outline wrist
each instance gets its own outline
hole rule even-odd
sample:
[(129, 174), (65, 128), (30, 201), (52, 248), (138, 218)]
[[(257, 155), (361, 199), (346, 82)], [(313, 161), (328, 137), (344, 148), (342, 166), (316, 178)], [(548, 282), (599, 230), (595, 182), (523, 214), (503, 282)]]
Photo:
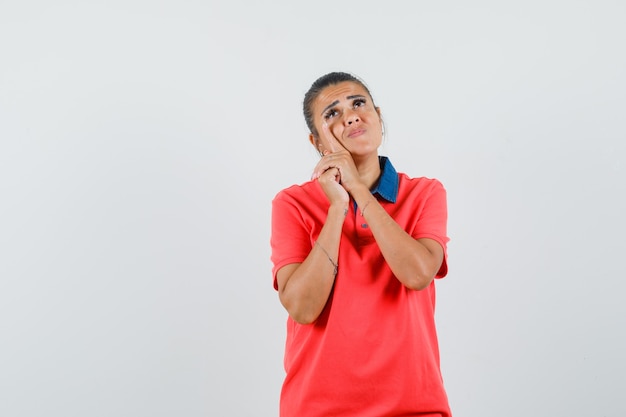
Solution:
[(357, 187), (350, 192), (350, 193), (354, 200), (358, 203), (362, 203), (369, 200), (373, 197), (371, 191), (364, 185), (360, 185), (362, 186)]
[(331, 204), (331, 205), (328, 210), (328, 216), (335, 216), (343, 218), (343, 217), (347, 216), (349, 203), (338, 203), (334, 204)]

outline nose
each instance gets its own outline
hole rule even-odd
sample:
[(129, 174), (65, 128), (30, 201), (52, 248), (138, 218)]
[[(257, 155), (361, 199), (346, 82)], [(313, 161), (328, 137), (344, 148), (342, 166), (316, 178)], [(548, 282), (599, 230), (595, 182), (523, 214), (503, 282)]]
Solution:
[(360, 119), (356, 113), (352, 110), (345, 112), (344, 118), (344, 122), (346, 126), (350, 126), (352, 124), (360, 121)]

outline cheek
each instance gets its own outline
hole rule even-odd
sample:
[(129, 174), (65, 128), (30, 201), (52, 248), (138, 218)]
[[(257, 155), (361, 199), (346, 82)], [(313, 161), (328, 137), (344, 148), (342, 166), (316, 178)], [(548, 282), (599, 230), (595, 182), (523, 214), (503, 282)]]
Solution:
[[(327, 122), (327, 126), (328, 130), (334, 137), (335, 138), (339, 138), (343, 128), (342, 129), (341, 123), (339, 123), (335, 121), (329, 121), (331, 122)], [(324, 140), (326, 135), (323, 125), (324, 124), (320, 124), (318, 132), (323, 141)]]
[(343, 125), (339, 123), (336, 124), (329, 129), (332, 133), (333, 137), (343, 145), (343, 136), (345, 129)]
[(340, 135), (343, 130), (343, 125), (342, 127), (341, 123), (333, 123), (330, 127), (329, 125), (330, 130), (334, 135), (336, 137), (340, 137)]

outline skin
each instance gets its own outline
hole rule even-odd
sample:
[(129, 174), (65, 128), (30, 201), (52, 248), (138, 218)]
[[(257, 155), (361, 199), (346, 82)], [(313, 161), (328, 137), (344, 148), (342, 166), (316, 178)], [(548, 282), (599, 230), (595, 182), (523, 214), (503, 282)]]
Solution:
[(441, 245), (433, 239), (414, 239), (393, 220), (369, 191), (381, 174), (377, 150), (382, 141), (382, 122), (379, 108), (374, 106), (372, 99), (362, 86), (353, 82), (344, 82), (324, 88), (313, 103), (314, 124), (319, 135), (310, 134), (310, 143), (323, 155), (313, 170), (312, 178), (319, 182), (330, 203), (325, 224), (322, 228), (316, 244), (303, 262), (286, 265), (277, 272), (279, 299), (294, 321), (303, 324), (313, 323), (321, 313), (331, 292), (334, 281), (334, 264), (338, 258), (342, 226), (348, 212), (350, 197), (355, 200), (370, 228), (383, 256), (397, 279), (410, 290), (421, 290), (429, 286), (442, 263), (444, 254)]

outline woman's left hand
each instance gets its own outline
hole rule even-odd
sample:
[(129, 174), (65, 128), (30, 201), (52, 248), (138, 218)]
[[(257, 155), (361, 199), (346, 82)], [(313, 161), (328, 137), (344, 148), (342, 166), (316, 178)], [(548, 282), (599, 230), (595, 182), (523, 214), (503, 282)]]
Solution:
[(348, 150), (340, 144), (338, 140), (333, 135), (327, 125), (323, 123), (322, 127), (323, 135), (323, 141), (328, 149), (324, 151), (323, 156), (315, 167), (312, 175), (312, 179), (318, 178), (329, 169), (336, 168), (339, 170), (339, 181), (346, 191), (350, 192), (351, 188), (360, 183), (361, 181), (352, 156)]

